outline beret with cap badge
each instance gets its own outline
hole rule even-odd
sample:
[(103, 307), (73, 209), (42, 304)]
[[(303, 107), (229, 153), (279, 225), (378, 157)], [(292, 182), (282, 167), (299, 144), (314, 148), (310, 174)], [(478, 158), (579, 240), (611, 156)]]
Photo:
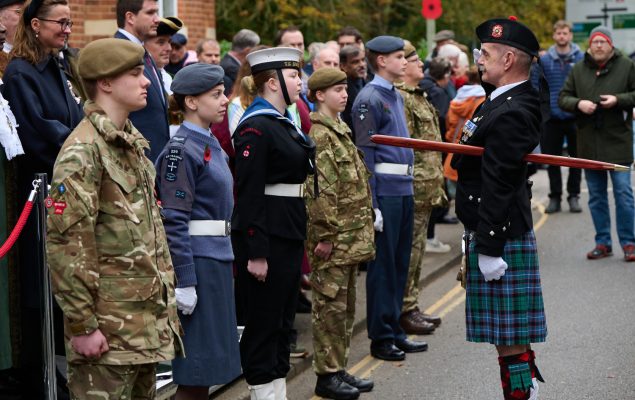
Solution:
[(378, 36), (370, 40), (366, 44), (366, 48), (373, 52), (383, 54), (387, 54), (398, 51), (403, 50), (404, 46), (404, 40), (398, 37), (384, 35), (382, 36)]
[(143, 65), (144, 51), (143, 47), (130, 41), (111, 38), (106, 38), (93, 41), (80, 51), (78, 62), (78, 70), (80, 77), (84, 79), (93, 80), (116, 76), (139, 65)]
[(508, 45), (521, 50), (537, 58), (540, 45), (534, 33), (525, 25), (517, 21), (517, 17), (511, 16), (507, 19), (503, 18), (491, 19), (484, 22), (476, 28), (476, 35), (482, 43), (496, 43)]
[(328, 88), (337, 84), (345, 84), (347, 80), (346, 72), (345, 74), (341, 69), (329, 67), (324, 67), (315, 71), (310, 77), (308, 81), (308, 87), (311, 91), (315, 91), (324, 89)]
[(177, 72), (175, 75), (170, 88), (175, 94), (194, 96), (206, 92), (223, 83), (224, 71), (221, 66), (202, 63), (195, 63), (186, 66)]

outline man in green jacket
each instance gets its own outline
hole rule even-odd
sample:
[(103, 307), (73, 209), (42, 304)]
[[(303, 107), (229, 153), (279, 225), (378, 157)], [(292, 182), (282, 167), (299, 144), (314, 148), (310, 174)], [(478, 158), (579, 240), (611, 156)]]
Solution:
[[(564, 111), (576, 112), (576, 124), (578, 128), (578, 157), (630, 166), (633, 162), (632, 110), (635, 105), (635, 64), (613, 47), (611, 31), (601, 26), (592, 30), (589, 40), (589, 47), (583, 61), (576, 64), (571, 71), (560, 94), (559, 105)], [(598, 259), (612, 255), (609, 212), (607, 190), (607, 172), (601, 171), (584, 170), (589, 191), (589, 206), (596, 232), (595, 239), (596, 247), (586, 255), (588, 259)], [(616, 221), (619, 240), (624, 252), (625, 261), (635, 262), (635, 230), (634, 226), (635, 210), (630, 171), (624, 172), (610, 171), (616, 207)]]

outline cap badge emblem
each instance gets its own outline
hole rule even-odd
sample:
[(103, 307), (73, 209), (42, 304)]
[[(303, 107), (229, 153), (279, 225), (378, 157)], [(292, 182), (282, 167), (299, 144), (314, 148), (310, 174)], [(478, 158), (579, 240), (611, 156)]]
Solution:
[(503, 26), (499, 24), (496, 24), (492, 29), (492, 31), (491, 36), (495, 38), (499, 38), (502, 36), (503, 32)]

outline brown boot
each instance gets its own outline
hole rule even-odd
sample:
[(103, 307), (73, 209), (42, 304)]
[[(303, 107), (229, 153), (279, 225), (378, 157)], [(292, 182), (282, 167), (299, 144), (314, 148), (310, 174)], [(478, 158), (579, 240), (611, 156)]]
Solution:
[(435, 325), (422, 319), (423, 314), (418, 310), (413, 310), (406, 313), (402, 314), (399, 321), (402, 328), (407, 334), (411, 334), (424, 335), (433, 333), (436, 327)]

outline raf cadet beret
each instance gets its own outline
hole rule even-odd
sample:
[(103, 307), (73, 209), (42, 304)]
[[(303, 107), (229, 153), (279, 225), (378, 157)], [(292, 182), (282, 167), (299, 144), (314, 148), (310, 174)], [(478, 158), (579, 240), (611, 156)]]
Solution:
[(408, 58), (412, 56), (418, 54), (416, 53), (416, 49), (412, 44), (412, 43), (408, 41), (404, 41), (405, 43), (404, 48), (405, 58)]
[(286, 47), (276, 47), (256, 51), (249, 53), (246, 57), (251, 69), (252, 75), (262, 71), (276, 69), (283, 69), (290, 68), (300, 70), (300, 57), (302, 56), (302, 52), (296, 48)]
[(308, 81), (308, 87), (311, 91), (315, 91), (325, 89), (338, 84), (346, 83), (347, 79), (346, 73), (341, 70), (337, 68), (328, 67), (324, 67), (317, 70), (311, 75)]
[(377, 53), (386, 54), (391, 53), (397, 51), (403, 50), (404, 46), (404, 42), (401, 38), (392, 36), (378, 36), (367, 42), (366, 47), (371, 51)]
[(139, 65), (143, 65), (144, 51), (143, 47), (130, 41), (112, 38), (107, 38), (103, 39), (99, 39), (89, 43), (85, 48), (80, 51), (78, 63), (78, 70), (81, 78), (91, 80), (116, 76)]
[(508, 45), (521, 50), (537, 58), (540, 47), (539, 43), (533, 32), (527, 26), (517, 21), (515, 16), (508, 19), (501, 18), (497, 19), (491, 19), (484, 22), (476, 28), (476, 33), (481, 43), (498, 43)]
[(178, 71), (175, 75), (170, 88), (174, 93), (182, 95), (197, 95), (210, 90), (223, 82), (224, 72), (223, 68), (217, 65), (201, 63), (195, 63), (187, 66)]
[(157, 36), (164, 36), (166, 35), (171, 36), (177, 33), (183, 26), (183, 21), (176, 17), (166, 17), (161, 19), (157, 28)]

